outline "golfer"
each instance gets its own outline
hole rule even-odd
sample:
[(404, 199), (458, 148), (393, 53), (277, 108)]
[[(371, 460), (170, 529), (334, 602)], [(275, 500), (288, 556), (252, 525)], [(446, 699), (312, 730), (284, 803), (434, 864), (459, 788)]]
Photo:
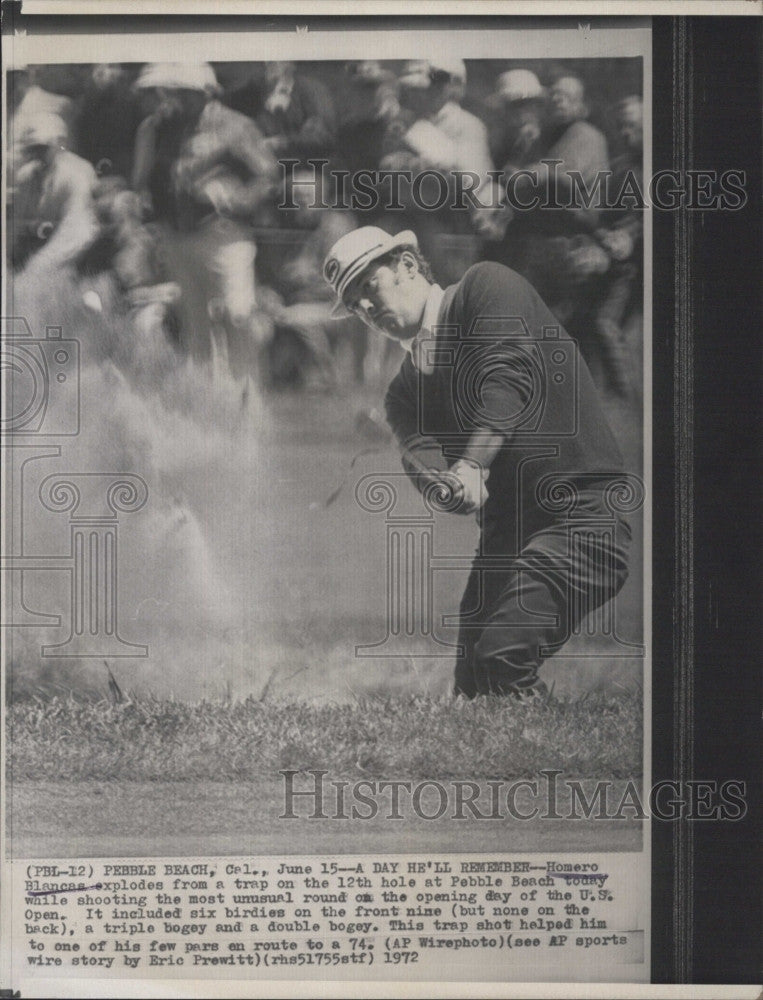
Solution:
[(386, 417), (401, 448), (404, 468), (420, 491), (429, 490), (439, 479), (454, 489), (457, 513), (476, 513), (482, 531), (477, 554), (461, 604), (455, 694), (472, 698), (479, 694), (526, 696), (545, 689), (537, 674), (544, 659), (563, 645), (584, 617), (618, 594), (626, 578), (630, 528), (618, 517), (607, 503), (613, 484), (622, 479), (623, 462), (585, 363), (571, 340), (529, 283), (506, 266), (485, 262), (470, 267), (459, 282), (445, 289), (436, 284), (412, 230), (394, 236), (369, 225), (346, 234), (328, 251), (323, 276), (338, 298), (336, 309), (356, 314), (377, 333), (402, 343), (407, 353), (385, 396)]

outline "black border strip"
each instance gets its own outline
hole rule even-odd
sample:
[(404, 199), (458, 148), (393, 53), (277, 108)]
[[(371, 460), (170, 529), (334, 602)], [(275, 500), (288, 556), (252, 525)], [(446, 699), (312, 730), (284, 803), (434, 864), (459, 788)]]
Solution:
[(694, 396), (694, 588), (691, 597), (694, 609), (693, 776), (700, 779), (739, 780), (746, 784), (747, 815), (735, 822), (699, 821), (693, 824), (693, 877), (690, 900), (693, 939), (692, 982), (761, 984), (762, 967), (761, 818), (761, 696), (763, 507), (760, 488), (763, 383), (760, 352), (763, 317), (760, 270), (763, 229), (761, 222), (761, 78), (763, 39), (761, 19), (691, 18), (693, 62), (693, 156), (696, 167), (745, 171), (748, 203), (737, 212), (695, 212), (693, 254)]
[[(675, 679), (673, 712), (674, 722), (673, 742), (674, 778), (683, 786), (693, 775), (694, 729), (693, 720), (694, 664), (694, 611), (693, 607), (694, 573), (693, 531), (694, 527), (694, 325), (692, 285), (694, 278), (693, 216), (685, 207), (677, 213), (674, 234), (675, 327), (674, 384), (674, 439), (675, 473), (674, 513), (675, 531), (674, 667)], [(694, 115), (691, 34), (691, 20), (677, 17), (673, 22), (673, 101), (674, 105), (673, 168), (682, 177), (694, 166), (693, 127)], [(691, 983), (693, 938), (691, 901), (693, 881), (693, 824), (682, 817), (673, 826), (675, 881), (673, 908), (673, 932), (675, 957), (674, 980), (679, 983)]]
[[(674, 265), (674, 248), (676, 240), (676, 212), (653, 212), (653, 272), (652, 293), (653, 309), (652, 440), (653, 450), (652, 505), (653, 515), (652, 592), (652, 779), (655, 783), (674, 780), (675, 737), (674, 701), (678, 686), (674, 676), (674, 632), (672, 611), (676, 590), (676, 532), (675, 528), (676, 492), (675, 477), (677, 442), (674, 430), (674, 410), (676, 355), (674, 333), (677, 293)], [(677, 982), (674, 942), (677, 922), (675, 908), (677, 874), (674, 867), (675, 848), (673, 823), (652, 822), (651, 949), (651, 980), (655, 983)], [(661, 18), (654, 20), (652, 41), (653, 83), (653, 172), (674, 168), (676, 119), (682, 100), (675, 71), (677, 19)]]
[[(760, 483), (762, 382), (760, 361), (761, 301), (761, 73), (763, 46), (759, 21), (729, 17), (654, 20), (654, 169), (744, 170), (748, 203), (737, 212), (686, 210), (654, 213), (654, 334), (653, 637), (653, 780), (744, 781), (747, 815), (736, 821), (684, 821), (652, 824), (652, 981), (660, 983), (759, 984), (761, 980), (761, 783), (760, 760), (762, 541)], [(670, 92), (673, 102), (658, 99)]]

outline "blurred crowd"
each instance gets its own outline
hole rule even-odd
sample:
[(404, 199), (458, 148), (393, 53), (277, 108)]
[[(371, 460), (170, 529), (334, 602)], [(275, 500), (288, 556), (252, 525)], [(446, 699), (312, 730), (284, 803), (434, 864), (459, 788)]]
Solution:
[[(642, 287), (642, 216), (635, 208), (601, 209), (597, 205), (518, 211), (502, 200), (494, 170), (516, 179), (515, 198), (524, 201), (523, 186), (535, 174), (564, 205), (573, 171), (589, 185), (600, 171), (642, 177), (642, 106), (639, 85), (625, 86), (615, 78), (595, 88), (576, 64), (507, 61), (475, 90), (470, 79), (478, 64), (432, 59), (406, 62), (359, 61), (321, 71), (296, 63), (32, 66), (12, 74), (9, 111), (8, 258), (14, 271), (44, 280), (51, 270), (67, 269), (84, 286), (84, 304), (98, 312), (105, 304), (85, 279), (106, 276), (136, 338), (163, 338), (184, 354), (200, 359), (221, 355), (234, 371), (247, 371), (265, 385), (324, 389), (381, 378), (395, 348), (372, 343), (356, 318), (332, 316), (331, 294), (321, 275), (325, 252), (341, 235), (361, 224), (377, 224), (392, 232), (414, 229), (441, 285), (458, 280), (469, 265), (484, 258), (500, 261), (527, 276), (580, 345), (595, 377), (606, 391), (624, 396), (634, 383), (626, 332), (640, 316)], [(455, 171), (474, 172), (478, 203), (456, 211), (450, 202), (428, 210), (405, 189), (394, 207), (381, 198), (371, 210), (342, 207), (340, 180), (363, 171), (439, 171), (452, 186)], [(321, 175), (310, 161), (328, 161)]]

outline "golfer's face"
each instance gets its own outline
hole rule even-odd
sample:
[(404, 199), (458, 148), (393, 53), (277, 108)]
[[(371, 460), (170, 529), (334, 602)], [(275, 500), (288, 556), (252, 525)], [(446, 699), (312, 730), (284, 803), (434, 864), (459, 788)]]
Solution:
[(408, 284), (405, 280), (406, 271), (398, 263), (392, 267), (385, 264), (371, 264), (360, 276), (350, 283), (343, 297), (344, 303), (349, 310), (360, 316), (366, 324), (393, 339), (406, 339), (410, 334), (410, 329), (415, 320), (410, 314), (411, 309), (406, 292)]

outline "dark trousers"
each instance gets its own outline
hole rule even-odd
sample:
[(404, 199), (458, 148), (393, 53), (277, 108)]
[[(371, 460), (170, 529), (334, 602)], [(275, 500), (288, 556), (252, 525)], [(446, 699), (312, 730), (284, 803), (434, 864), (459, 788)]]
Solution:
[[(487, 539), (473, 567), (460, 606), (459, 644), (464, 654), (456, 659), (455, 693), (471, 698), (479, 694), (516, 695), (531, 691), (538, 683), (538, 671), (543, 661), (566, 641), (585, 616), (618, 594), (628, 575), (627, 560), (631, 534), (628, 524), (620, 519), (608, 530), (585, 530), (585, 524), (564, 523), (533, 534), (508, 569), (506, 557), (501, 558), (500, 534)], [(490, 568), (491, 557), (504, 563), (500, 568)]]

